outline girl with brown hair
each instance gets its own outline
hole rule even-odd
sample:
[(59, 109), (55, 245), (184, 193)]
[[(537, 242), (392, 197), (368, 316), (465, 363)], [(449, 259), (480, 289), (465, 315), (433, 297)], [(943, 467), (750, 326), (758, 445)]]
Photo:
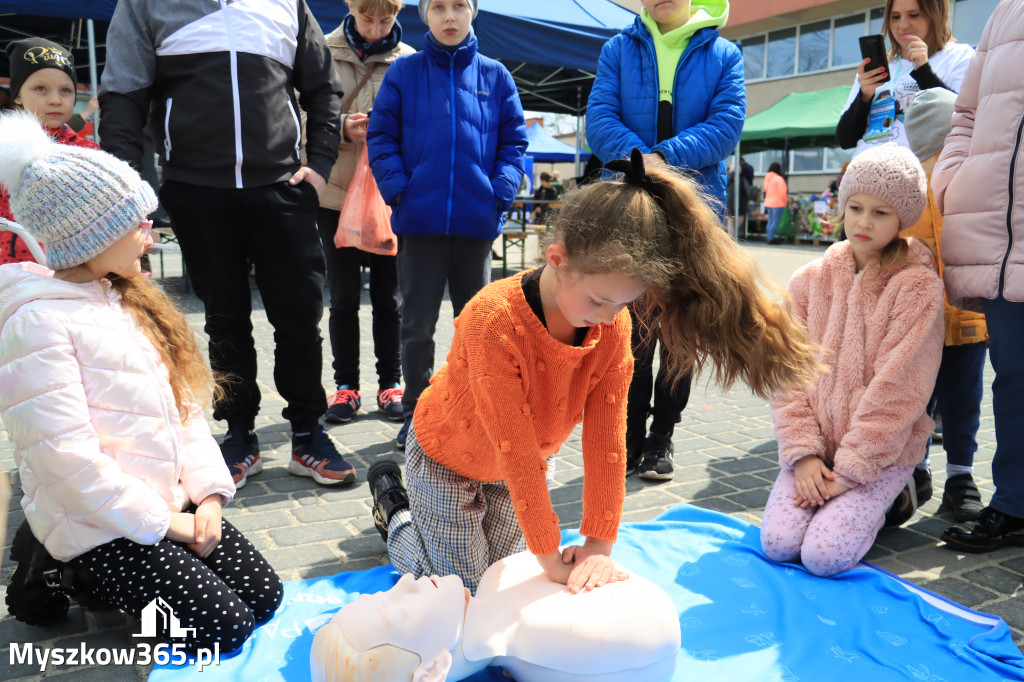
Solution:
[(36, 608), (26, 597), (34, 582), (32, 536), (42, 543), (51, 557), (87, 576), (93, 596), (138, 618), (151, 602), (162, 598), (191, 635), (170, 640), (187, 648), (236, 649), (281, 603), (281, 581), (255, 548), (220, 513), (237, 490), (202, 413), (214, 383), (184, 316), (141, 272), (140, 257), (152, 243), (147, 215), (157, 207), (152, 189), (127, 164), (101, 151), (54, 144), (31, 115), (13, 114), (0, 117), (0, 183), (10, 191), (12, 207), (25, 227), (46, 244), (49, 269), (31, 262), (0, 267), (0, 414), (11, 437), (24, 491), (22, 503), (30, 533), (19, 531), (10, 554), (19, 564), (6, 593), (10, 613), (21, 619), (38, 623)]
[[(705, 370), (725, 388), (742, 379), (761, 397), (811, 383), (818, 369), (812, 343), (760, 273), (754, 261), (726, 235), (710, 202), (694, 181), (662, 165), (645, 170), (641, 151), (634, 150), (630, 161), (612, 161), (607, 168), (625, 173), (621, 180), (597, 182), (569, 194), (553, 226), (552, 243), (546, 248), (544, 266), (485, 286), (460, 315), (447, 364), (433, 378), (420, 399), (409, 434), (406, 465), (407, 492), (395, 462), (379, 462), (368, 472), (377, 527), (388, 543), (390, 558), (400, 571), (422, 575), (459, 575), (472, 591), (488, 565), (526, 546), (536, 557), (548, 577), (576, 591), (597, 587), (616, 578), (609, 555), (616, 538), (624, 498), (626, 399), (632, 373), (630, 303), (645, 313), (657, 306), (661, 311), (644, 336), (657, 334), (667, 349), (667, 373), (672, 381)], [(554, 455), (581, 421), (584, 470), (582, 534), (586, 543), (559, 551), (560, 531), (547, 491)]]
[(939, 87), (958, 93), (975, 49), (952, 39), (949, 18), (949, 0), (886, 0), (882, 31), (889, 39), (889, 63), (870, 72), (864, 71), (869, 59), (864, 59), (858, 66), (857, 78), (837, 127), (836, 135), (841, 147), (847, 149), (856, 147), (856, 155), (870, 147), (891, 141), (909, 149), (903, 123), (904, 115), (914, 98), (922, 90)]

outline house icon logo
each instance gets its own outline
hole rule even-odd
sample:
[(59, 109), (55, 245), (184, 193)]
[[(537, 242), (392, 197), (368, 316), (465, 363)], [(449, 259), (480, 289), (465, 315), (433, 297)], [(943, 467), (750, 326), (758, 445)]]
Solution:
[(160, 630), (165, 630), (169, 638), (186, 638), (190, 636), (195, 636), (196, 628), (182, 628), (178, 619), (175, 615), (172, 608), (162, 598), (158, 597), (153, 600), (143, 609), (141, 617), (142, 631), (132, 637), (160, 637)]

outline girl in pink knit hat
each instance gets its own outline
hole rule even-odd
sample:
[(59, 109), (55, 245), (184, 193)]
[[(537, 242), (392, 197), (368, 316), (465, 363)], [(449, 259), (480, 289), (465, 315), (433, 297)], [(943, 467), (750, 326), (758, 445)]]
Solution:
[(866, 150), (850, 164), (841, 187), (835, 224), (844, 226), (848, 240), (832, 245), (822, 258), (795, 272), (789, 286), (795, 315), (803, 320), (812, 339), (821, 346), (820, 362), (830, 369), (814, 387), (773, 396), (771, 408), (782, 469), (774, 485), (762, 520), (761, 539), (766, 556), (777, 561), (800, 561), (815, 575), (830, 576), (851, 568), (867, 553), (882, 525), (898, 525), (910, 518), (917, 506), (912, 472), (925, 455), (925, 443), (935, 424), (924, 412), (936, 380), (944, 337), (942, 282), (936, 272), (933, 255), (924, 243), (896, 236), (919, 220), (927, 199), (926, 174), (911, 152), (894, 144)]

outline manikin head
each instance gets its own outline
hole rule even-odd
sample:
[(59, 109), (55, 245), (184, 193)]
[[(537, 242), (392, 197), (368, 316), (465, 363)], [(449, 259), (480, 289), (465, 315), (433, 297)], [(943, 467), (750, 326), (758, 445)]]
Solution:
[(368, 682), (374, 680), (414, 680), (418, 682), (444, 681), (452, 664), (452, 652), (461, 640), (466, 606), (469, 595), (458, 576), (416, 578), (407, 573), (388, 591), (362, 596), (339, 611), (330, 622), (317, 631), (311, 653), (313, 680), (344, 680), (348, 682)]
[(546, 577), (533, 555), (523, 552), (501, 560), (486, 570), (475, 597), (470, 598), (457, 577), (412, 579), (408, 574), (391, 590), (360, 598), (346, 606), (316, 633), (310, 657), (312, 680), (330, 682), (461, 680), (492, 664), (502, 666), (518, 680), (613, 682), (671, 679), (680, 643), (678, 615), (670, 597), (653, 583), (637, 576), (576, 595)]

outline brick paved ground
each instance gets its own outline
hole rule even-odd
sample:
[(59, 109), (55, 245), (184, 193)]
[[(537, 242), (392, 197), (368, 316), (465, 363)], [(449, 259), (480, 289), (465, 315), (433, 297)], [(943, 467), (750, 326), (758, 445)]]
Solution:
[[(259, 349), (263, 412), (256, 423), (267, 467), (240, 492), (224, 515), (245, 532), (286, 581), (372, 567), (386, 562), (385, 547), (370, 520), (370, 497), (363, 477), (368, 466), (379, 457), (401, 457), (392, 447), (397, 425), (382, 419), (373, 407), (374, 377), (368, 301), (364, 295), (362, 361), (365, 401), (371, 408), (349, 424), (329, 429), (360, 473), (358, 483), (347, 488), (324, 488), (309, 479), (288, 475), (289, 435), (280, 417), (282, 402), (271, 384), (272, 331), (258, 303), (253, 316)], [(687, 502), (758, 523), (778, 467), (766, 403), (742, 390), (728, 392), (698, 384), (675, 435), (677, 477), (672, 482), (650, 483), (628, 478), (624, 521), (649, 520), (676, 503)], [(939, 499), (933, 498), (906, 527), (881, 533), (867, 560), (965, 605), (1003, 617), (1011, 626), (1018, 646), (1024, 642), (1024, 548), (1002, 550), (986, 555), (961, 555), (943, 548), (936, 538), (952, 519), (937, 514)], [(147, 670), (140, 668), (56, 668), (41, 674), (34, 666), (10, 665), (9, 643), (33, 642), (43, 646), (126, 646), (138, 630), (136, 622), (115, 612), (86, 612), (75, 606), (64, 624), (48, 629), (29, 627), (10, 618), (0, 603), (0, 680), (66, 676), (78, 680), (144, 680)], [(562, 448), (552, 498), (564, 527), (579, 526), (582, 482), (579, 432)], [(772, 277), (784, 284), (793, 269), (822, 253), (820, 248), (748, 246)], [(976, 477), (986, 499), (992, 492), (990, 466), (994, 445), (991, 398), (985, 398)], [(13, 569), (7, 560), (12, 531), (23, 519), (16, 488), (9, 519), (11, 529), (5, 543), (0, 592), (4, 592)], [(438, 327), (439, 359), (451, 339), (451, 312), (446, 303)], [(12, 446), (0, 429), (0, 471), (14, 471)], [(182, 301), (197, 332), (202, 328), (201, 306), (186, 293)], [(941, 452), (933, 457), (936, 488), (941, 495), (945, 460)], [(324, 363), (324, 385), (330, 387), (330, 360)], [(182, 279), (170, 277), (167, 284), (180, 292)], [(223, 435), (223, 424), (214, 425), (216, 436)], [(170, 263), (167, 275), (179, 273)], [(322, 328), (326, 339), (326, 316)]]

